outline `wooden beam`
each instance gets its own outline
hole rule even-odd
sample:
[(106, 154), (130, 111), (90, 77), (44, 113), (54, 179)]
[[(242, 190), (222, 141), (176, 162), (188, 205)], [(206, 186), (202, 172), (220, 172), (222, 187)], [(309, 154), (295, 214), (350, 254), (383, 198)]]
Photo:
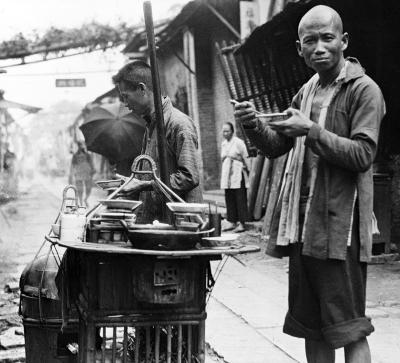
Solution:
[(220, 21), (236, 38), (240, 40), (241, 38), (240, 33), (226, 20), (224, 16), (217, 11), (214, 7), (207, 2), (203, 2), (203, 3)]

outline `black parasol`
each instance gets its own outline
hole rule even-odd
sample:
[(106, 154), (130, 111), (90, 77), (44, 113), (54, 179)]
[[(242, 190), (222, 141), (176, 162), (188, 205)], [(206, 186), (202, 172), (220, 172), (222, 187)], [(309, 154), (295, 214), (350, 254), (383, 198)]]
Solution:
[(95, 106), (86, 117), (85, 121), (80, 127), (85, 139), (87, 149), (102, 155), (114, 162), (129, 159), (133, 159), (140, 154), (142, 145), (145, 125), (144, 120), (134, 114), (120, 102), (111, 104)]

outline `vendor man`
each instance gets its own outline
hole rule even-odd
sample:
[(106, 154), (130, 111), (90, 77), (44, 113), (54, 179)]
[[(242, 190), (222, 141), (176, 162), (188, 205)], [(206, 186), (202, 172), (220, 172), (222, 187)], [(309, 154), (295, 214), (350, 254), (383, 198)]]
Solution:
[(292, 107), (287, 110), (288, 120), (265, 122), (256, 119), (251, 103), (244, 102), (236, 106), (235, 119), (242, 124), (252, 142), (268, 157), (275, 158), (291, 150), (290, 168), (284, 186), (276, 238), (269, 244), (268, 249), (272, 254), (289, 254), (289, 308), (284, 325), (284, 332), (293, 336), (304, 338), (308, 362), (330, 363), (335, 361), (335, 349), (344, 347), (346, 363), (371, 363), (369, 347), (366, 338), (374, 329), (370, 320), (365, 315), (366, 282), (367, 262), (370, 258), (372, 249), (373, 179), (372, 164), (376, 155), (379, 127), (385, 111), (384, 101), (380, 89), (354, 58), (345, 59), (343, 53), (348, 45), (348, 34), (343, 32), (342, 22), (338, 13), (330, 7), (320, 5), (312, 8), (301, 20), (298, 29), (297, 52), (316, 73), (300, 90), (293, 100)]
[[(197, 132), (193, 121), (185, 114), (174, 108), (169, 97), (163, 97), (162, 103), (166, 135), (166, 143), (170, 188), (187, 202), (202, 202), (202, 194), (199, 184), (199, 160)], [(135, 61), (125, 65), (112, 79), (119, 92), (121, 100), (130, 110), (143, 117), (146, 123), (145, 135), (143, 141), (141, 154), (149, 155), (159, 165), (157, 142), (157, 133), (151, 71), (150, 65), (142, 61)], [(138, 211), (138, 223), (150, 223), (155, 220), (162, 220), (162, 211), (161, 204), (164, 198), (153, 188), (154, 183), (144, 176), (133, 179), (129, 184), (125, 186), (123, 192), (129, 196), (139, 192), (143, 204)]]

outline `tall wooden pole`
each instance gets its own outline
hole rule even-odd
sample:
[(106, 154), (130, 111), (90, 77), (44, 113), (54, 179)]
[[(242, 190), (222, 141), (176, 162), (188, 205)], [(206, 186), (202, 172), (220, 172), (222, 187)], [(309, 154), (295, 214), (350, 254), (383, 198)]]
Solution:
[(152, 8), (150, 0), (145, 0), (143, 3), (144, 17), (146, 30), (150, 61), (152, 77), (155, 111), (156, 119), (158, 152), (159, 156), (159, 162), (160, 178), (166, 185), (170, 186), (167, 155), (166, 150), (165, 127), (163, 113), (160, 82), (156, 54), (156, 47), (155, 42), (153, 21), (152, 12)]

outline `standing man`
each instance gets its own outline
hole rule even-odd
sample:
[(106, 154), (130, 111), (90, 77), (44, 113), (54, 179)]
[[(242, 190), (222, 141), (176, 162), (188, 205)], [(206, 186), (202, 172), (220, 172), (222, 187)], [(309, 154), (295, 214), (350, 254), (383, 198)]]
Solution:
[(272, 121), (266, 124), (256, 120), (253, 107), (247, 101), (236, 106), (235, 115), (254, 144), (268, 157), (275, 158), (293, 149), (289, 172), (284, 186), (277, 235), (268, 245), (268, 251), (275, 254), (289, 255), (289, 308), (284, 325), (284, 332), (293, 336), (304, 338), (308, 362), (330, 363), (335, 361), (335, 349), (344, 347), (346, 363), (371, 363), (369, 347), (366, 338), (374, 329), (370, 321), (365, 315), (366, 283), (367, 262), (371, 256), (372, 245), (373, 179), (372, 164), (376, 153), (380, 123), (386, 110), (380, 88), (365, 73), (358, 61), (353, 58), (344, 58), (343, 53), (348, 45), (348, 34), (344, 33), (341, 18), (335, 10), (326, 6), (316, 6), (303, 16), (299, 25), (297, 46), (299, 54), (316, 73), (300, 90), (293, 100), (292, 107), (286, 111), (289, 117), (284, 121)]
[(87, 152), (85, 142), (82, 140), (78, 140), (77, 143), (78, 149), (73, 155), (71, 162), (69, 179), (69, 183), (75, 185), (77, 189), (79, 203), (83, 206), (89, 206), (88, 202), (88, 198), (90, 197), (93, 181), (93, 175), (95, 174), (95, 170), (92, 159), (89, 153)]
[[(171, 100), (167, 97), (163, 97), (162, 102), (166, 134), (166, 144), (170, 185), (173, 191), (188, 202), (202, 202), (202, 193), (199, 185), (198, 140), (196, 129), (194, 123), (189, 117), (172, 106)], [(119, 91), (121, 99), (130, 110), (143, 117), (146, 122), (146, 127), (143, 141), (141, 154), (150, 155), (158, 165), (157, 129), (156, 125), (154, 99), (152, 84), (151, 67), (143, 61), (135, 61), (126, 65), (113, 77), (113, 81)], [(135, 178), (124, 188), (123, 192), (128, 195), (141, 192), (140, 197), (143, 203), (138, 216), (138, 223), (150, 223), (155, 219), (162, 219), (161, 196), (152, 189), (152, 180), (140, 180)]]

